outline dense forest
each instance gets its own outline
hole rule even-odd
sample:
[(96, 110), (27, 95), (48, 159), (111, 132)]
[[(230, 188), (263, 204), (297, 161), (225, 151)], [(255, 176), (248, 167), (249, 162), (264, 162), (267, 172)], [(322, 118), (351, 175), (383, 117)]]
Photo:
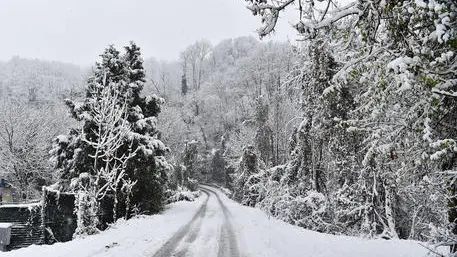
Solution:
[(364, 1), (337, 7), (334, 1), (284, 1), (279, 5), (273, 1), (247, 0), (249, 10), (263, 19), (258, 33), (262, 38), (273, 32), (281, 12), (298, 2), (301, 21), (295, 25), (300, 37), (298, 42), (268, 42), (249, 37), (227, 39), (214, 45), (203, 39), (182, 50), (179, 60), (167, 61), (141, 57), (140, 49), (133, 43), (119, 51), (113, 46), (107, 47), (93, 68), (87, 69), (67, 64), (15, 58), (0, 65), (0, 172), (19, 188), (23, 199), (37, 198), (43, 185), (66, 191), (77, 192), (82, 224), (78, 233), (95, 233), (96, 221), (85, 220), (104, 197), (115, 195), (115, 215), (128, 217), (137, 213), (155, 213), (163, 208), (164, 203), (191, 197), (198, 183), (216, 183), (231, 197), (242, 204), (258, 208), (286, 222), (319, 232), (389, 239), (412, 239), (450, 245), (454, 252), (457, 212), (456, 151), (457, 101), (457, 6), (453, 0), (427, 1)]

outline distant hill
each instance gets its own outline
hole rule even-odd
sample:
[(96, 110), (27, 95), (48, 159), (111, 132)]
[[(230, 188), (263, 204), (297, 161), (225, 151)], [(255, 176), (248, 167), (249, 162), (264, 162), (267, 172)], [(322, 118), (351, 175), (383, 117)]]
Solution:
[(27, 59), (18, 57), (14, 57), (7, 62), (0, 62), (0, 98), (18, 98), (22, 100), (35, 101), (53, 101), (62, 99), (69, 96), (74, 93), (80, 91), (84, 83), (88, 70), (72, 64), (50, 61), (44, 61), (36, 59)]

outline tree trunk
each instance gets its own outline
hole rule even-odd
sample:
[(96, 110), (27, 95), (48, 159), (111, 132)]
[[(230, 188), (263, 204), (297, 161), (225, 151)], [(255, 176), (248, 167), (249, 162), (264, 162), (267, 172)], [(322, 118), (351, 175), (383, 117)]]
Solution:
[(208, 150), (209, 148), (206, 135), (204, 131), (203, 127), (200, 127), (202, 135), (205, 145), (205, 150)]
[(117, 185), (115, 185), (114, 195), (113, 212), (113, 221), (114, 223), (117, 219), (117, 214), (118, 198), (118, 194)]
[[(457, 195), (456, 197), (457, 189), (457, 183), (456, 179), (446, 180), (448, 195), (449, 193), (448, 200), (448, 220), (450, 224), (450, 228), (451, 232), (453, 235), (457, 235)], [(443, 171), (452, 169), (453, 168), (456, 156), (454, 155), (450, 160), (442, 165), (442, 169)], [(456, 253), (457, 251), (457, 244), (453, 243), (455, 244), (450, 245), (450, 252), (452, 253)]]
[(392, 200), (394, 196), (391, 186), (384, 183), (385, 195), (385, 213), (386, 215), (388, 228), (391, 234), (392, 238), (398, 239), (399, 238), (395, 228), (395, 222), (393, 214), (393, 205)]
[[(451, 230), (452, 234), (457, 235), (457, 196), (456, 198), (457, 186), (455, 180), (454, 181), (450, 183), (448, 181), (448, 190), (449, 194), (448, 205), (448, 220), (451, 224)], [(452, 254), (453, 253), (457, 252), (457, 244), (454, 244), (450, 246), (450, 250)]]

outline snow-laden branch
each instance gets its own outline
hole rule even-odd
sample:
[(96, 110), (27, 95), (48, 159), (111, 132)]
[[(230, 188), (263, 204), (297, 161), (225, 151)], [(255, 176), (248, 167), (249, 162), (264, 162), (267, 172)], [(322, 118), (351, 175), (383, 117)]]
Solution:
[(246, 7), (252, 11), (254, 15), (255, 15), (262, 10), (267, 10), (265, 9), (271, 10), (275, 10), (280, 11), (284, 9), (288, 6), (292, 4), (296, 0), (289, 0), (277, 6), (265, 3), (255, 4)]
[(320, 29), (328, 27), (340, 20), (348, 16), (355, 15), (360, 15), (362, 14), (362, 10), (361, 10), (357, 7), (356, 3), (353, 3), (343, 8), (337, 12), (334, 12), (330, 17), (326, 18), (322, 18), (320, 22), (311, 21), (305, 22), (301, 21), (299, 22), (294, 26), (297, 31), (303, 34), (309, 33)]
[[(313, 4), (307, 7), (304, 6), (301, 0), (298, 0), (300, 16), (300, 21), (293, 26), (299, 33), (304, 34), (312, 33), (320, 29), (328, 27), (340, 20), (348, 16), (355, 15), (361, 15), (363, 11), (359, 8), (355, 2), (341, 8), (336, 8), (333, 10), (330, 8), (332, 1), (328, 0), (324, 10), (317, 10)], [(263, 26), (257, 30), (258, 33), (261, 38), (271, 33), (275, 28), (279, 17), (279, 13), (297, 1), (295, 0), (289, 0), (287, 1), (282, 1), (276, 4), (265, 1), (250, 1), (251, 3), (246, 7), (251, 11), (253, 15), (258, 15), (262, 16), (262, 22)], [(315, 18), (315, 12), (320, 13), (320, 18)]]
[(432, 88), (432, 92), (439, 95), (450, 97), (457, 98), (457, 92), (450, 92), (439, 90), (434, 88), (433, 90)]
[(259, 13), (263, 16), (263, 20), (264, 26), (263, 26), (257, 30), (258, 33), (261, 38), (271, 33), (274, 29), (278, 20), (280, 11), (284, 10), (288, 6), (295, 2), (295, 0), (288, 0), (287, 2), (283, 3), (278, 6), (276, 6), (262, 2), (263, 3), (257, 3), (247, 6), (247, 10), (248, 9), (255, 15), (259, 14)]

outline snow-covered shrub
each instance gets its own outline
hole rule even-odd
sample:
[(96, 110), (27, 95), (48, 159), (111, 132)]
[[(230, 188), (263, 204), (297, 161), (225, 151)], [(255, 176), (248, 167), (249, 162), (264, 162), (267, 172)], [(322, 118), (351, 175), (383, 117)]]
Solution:
[(99, 208), (99, 204), (96, 197), (93, 196), (90, 191), (81, 190), (76, 193), (75, 198), (75, 212), (77, 219), (77, 226), (73, 237), (95, 234), (99, 232), (98, 227), (99, 223), (98, 214)]
[(326, 223), (324, 220), (327, 204), (327, 200), (323, 194), (315, 191), (310, 191), (304, 196), (297, 196), (292, 199), (286, 206), (278, 206), (279, 210), (282, 207), (282, 212), (288, 214), (285, 221), (298, 226), (317, 231), (327, 232), (328, 231), (325, 227)]
[(187, 188), (179, 186), (176, 190), (170, 190), (170, 189), (166, 191), (166, 202), (167, 204), (179, 201), (194, 201), (200, 195), (200, 191), (192, 190), (190, 190)]
[(188, 182), (187, 186), (190, 191), (196, 191), (198, 190), (198, 186), (199, 186), (198, 180), (189, 178), (188, 181)]
[(259, 181), (255, 175), (260, 171), (259, 166), (259, 160), (255, 148), (252, 146), (246, 146), (243, 150), (243, 154), (238, 164), (238, 167), (235, 174), (234, 185), (234, 199), (242, 203), (246, 204), (250, 206), (254, 206), (257, 201), (253, 198), (256, 198), (258, 194), (257, 190), (255, 187)]

